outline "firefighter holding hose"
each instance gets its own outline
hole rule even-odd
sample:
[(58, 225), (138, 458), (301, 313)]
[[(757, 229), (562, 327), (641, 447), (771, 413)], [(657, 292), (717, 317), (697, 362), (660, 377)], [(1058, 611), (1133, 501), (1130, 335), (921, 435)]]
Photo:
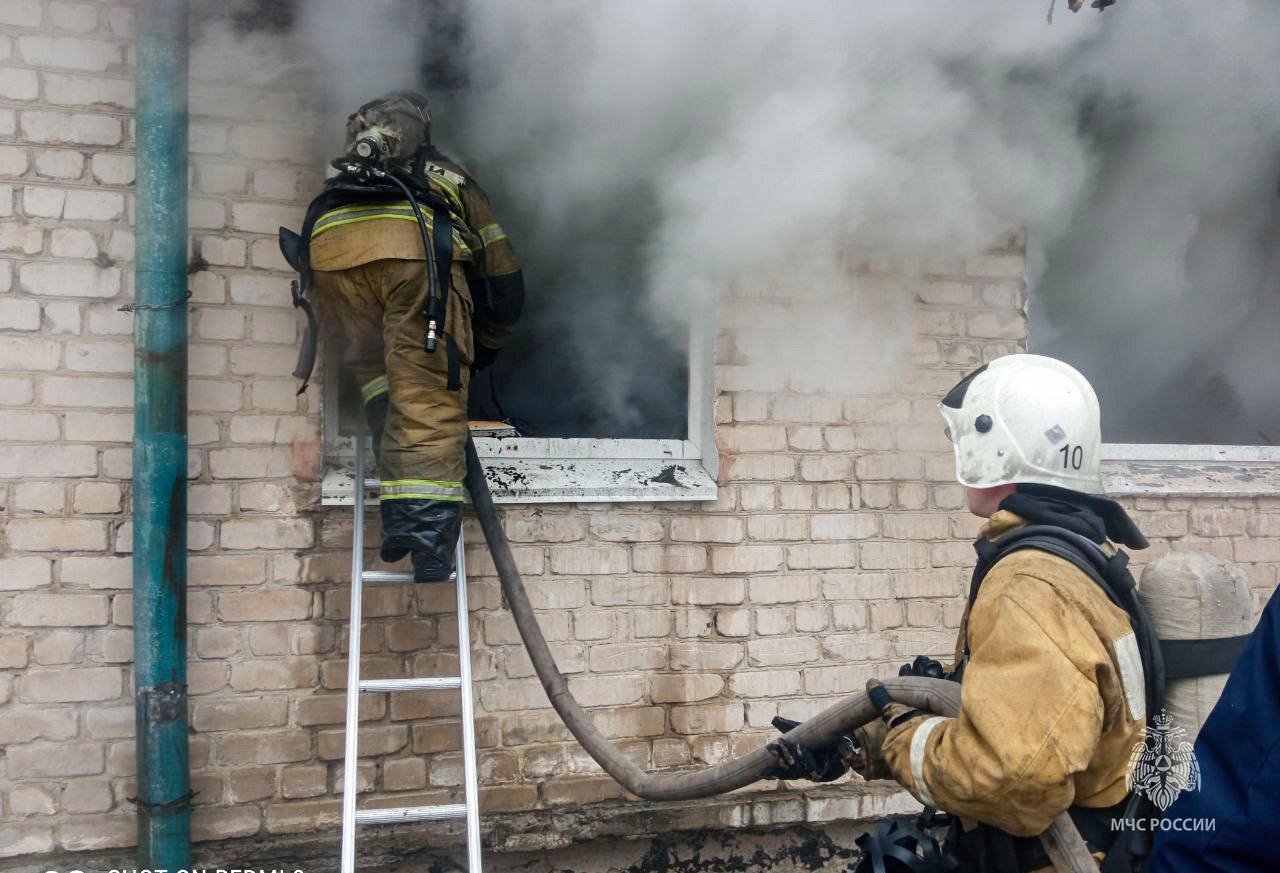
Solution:
[[(364, 104), (348, 118), (346, 150), (333, 164), (340, 172), (310, 206), (301, 235), (281, 229), (282, 250), (302, 276), (297, 304), (314, 303), (327, 334), (342, 338), (344, 367), (361, 390), (381, 479), (382, 559), (392, 562), (410, 555), (416, 582), (446, 581), (453, 571), (464, 497), (465, 447), (468, 436), (468, 389), (471, 373), (492, 363), (519, 318), (524, 299), (523, 272), (483, 190), (462, 167), (431, 144), (431, 115), (425, 96), (397, 91)], [(298, 372), (305, 380), (310, 370), (308, 362)]]
[[(851, 767), (867, 779), (894, 778), (924, 805), (955, 817), (945, 848), (959, 867), (918, 867), (967, 871), (1024, 871), (1048, 869), (1049, 861), (1035, 837), (1066, 810), (1098, 858), (1117, 840), (1111, 822), (1133, 811), (1127, 780), (1130, 757), (1141, 740), (1149, 708), (1160, 698), (1154, 635), (1126, 585), (1132, 583), (1116, 544), (1142, 549), (1147, 543), (1122, 507), (1100, 494), (1100, 410), (1093, 388), (1077, 370), (1055, 359), (1022, 354), (1000, 358), (968, 375), (939, 404), (971, 513), (988, 520), (976, 545), (978, 560), (951, 670), (922, 656), (903, 668), (903, 674), (951, 678), (962, 683), (959, 717), (945, 718), (890, 701), (885, 688), (872, 680), (867, 689), (883, 715), (832, 748), (803, 748), (785, 737), (794, 722), (777, 723), (785, 735), (770, 745), (778, 761), (775, 776), (829, 781)], [(892, 857), (893, 849), (921, 843), (910, 827), (883, 826), (861, 843), (867, 856)], [(1105, 869), (1126, 870), (1131, 847), (1123, 846)]]

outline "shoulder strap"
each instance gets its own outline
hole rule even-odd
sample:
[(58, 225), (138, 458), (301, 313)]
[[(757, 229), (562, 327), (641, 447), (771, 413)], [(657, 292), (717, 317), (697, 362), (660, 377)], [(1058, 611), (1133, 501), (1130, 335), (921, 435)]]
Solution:
[[(1036, 525), (1020, 529), (996, 541), (981, 540), (978, 549), (980, 559), (985, 559), (983, 578), (1000, 559), (1014, 552), (1029, 549), (1047, 552), (1070, 562), (1088, 576), (1102, 589), (1112, 603), (1124, 608), (1117, 593), (1108, 580), (1108, 556), (1095, 544), (1085, 539), (1086, 546), (1081, 546), (1061, 535), (1075, 535), (1068, 530), (1042, 525)], [(976, 596), (976, 589), (971, 592), (971, 598)]]
[(1147, 711), (1149, 717), (1153, 717), (1164, 705), (1165, 670), (1162, 651), (1149, 617), (1136, 596), (1136, 585), (1128, 568), (1128, 556), (1121, 550), (1110, 556), (1096, 543), (1072, 531), (1052, 525), (1028, 525), (994, 541), (980, 539), (975, 545), (979, 558), (971, 585), (969, 600), (971, 607), (982, 581), (999, 560), (1013, 552), (1028, 548), (1044, 551), (1067, 560), (1083, 572), (1101, 588), (1111, 602), (1126, 612), (1135, 635), (1144, 671)]

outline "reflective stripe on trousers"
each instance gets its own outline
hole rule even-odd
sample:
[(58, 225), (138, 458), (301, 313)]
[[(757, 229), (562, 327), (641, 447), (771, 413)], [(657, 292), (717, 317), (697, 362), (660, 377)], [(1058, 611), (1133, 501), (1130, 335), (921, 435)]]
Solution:
[(380, 395), (385, 394), (389, 391), (389, 378), (385, 375), (381, 375), (370, 380), (360, 387), (363, 399), (366, 404)]
[(404, 479), (384, 481), (381, 484), (380, 500), (419, 499), (464, 502), (464, 490), (462, 482), (453, 482), (429, 480)]

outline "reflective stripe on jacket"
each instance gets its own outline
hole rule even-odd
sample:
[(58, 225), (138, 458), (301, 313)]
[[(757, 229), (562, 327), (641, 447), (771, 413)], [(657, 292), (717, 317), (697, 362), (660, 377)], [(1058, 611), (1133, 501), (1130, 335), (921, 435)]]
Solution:
[[(384, 259), (425, 260), (421, 231), (411, 207), (407, 200), (386, 204), (345, 206), (330, 210), (317, 219), (310, 238), (312, 269), (330, 271), (344, 269)], [(473, 258), (461, 232), (453, 227), (454, 260), (465, 261)], [(429, 233), (434, 233), (433, 211), (424, 205), (422, 212)]]

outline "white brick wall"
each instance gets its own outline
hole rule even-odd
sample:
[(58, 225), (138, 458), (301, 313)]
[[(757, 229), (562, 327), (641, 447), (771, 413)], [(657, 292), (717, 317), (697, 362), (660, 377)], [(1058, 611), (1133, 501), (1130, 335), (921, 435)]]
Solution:
[[(549, 506), (508, 510), (505, 523), (547, 636), (578, 697), (642, 765), (661, 768), (718, 760), (764, 741), (774, 714), (802, 718), (920, 652), (946, 654), (959, 621), (975, 522), (964, 513), (934, 399), (976, 362), (1018, 349), (1025, 335), (1020, 241), (928, 276), (914, 291), (912, 365), (876, 393), (836, 394), (804, 366), (743, 356), (760, 302), (745, 289), (728, 311), (717, 376), (721, 495), (716, 505)], [(133, 100), (129, 4), (0, 0), (0, 367), (0, 821), (0, 857), (125, 845), (132, 841), (133, 720), (131, 699), (130, 488), (132, 316), (117, 310), (132, 294)], [(299, 332), (274, 234), (278, 224), (296, 225), (320, 174), (307, 148), (316, 136), (304, 94), (242, 101), (243, 88), (207, 57), (193, 67), (215, 77), (192, 88), (192, 243), (209, 267), (191, 276), (189, 683), (198, 840), (312, 830), (334, 819), (340, 753), (350, 512), (318, 509), (316, 391), (298, 399), (290, 374)], [(469, 554), (485, 809), (524, 810), (621, 797), (556, 723), (500, 600), (492, 563), (478, 546)], [(362, 701), (367, 755), (360, 788), (445, 797), (458, 786), (457, 696), (444, 693)], [(1243, 563), (1261, 598), (1275, 586), (1280, 555), (1280, 500), (1190, 500), (1152, 497), (1130, 501), (1160, 552), (1201, 547)], [(364, 643), (374, 677), (450, 671), (456, 658), (451, 593), (440, 585), (370, 592)], [(862, 261), (855, 280), (869, 288), (892, 287), (892, 279)], [(832, 818), (853, 807), (811, 802), (811, 816)]]

